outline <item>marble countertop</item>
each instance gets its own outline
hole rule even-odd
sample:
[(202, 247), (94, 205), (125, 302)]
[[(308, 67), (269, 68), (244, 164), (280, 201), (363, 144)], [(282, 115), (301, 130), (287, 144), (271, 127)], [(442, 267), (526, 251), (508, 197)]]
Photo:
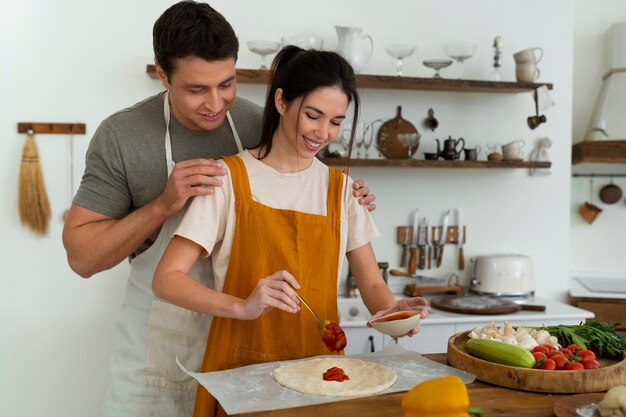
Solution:
[[(429, 317), (421, 322), (422, 326), (458, 323), (473, 323), (487, 321), (501, 322), (505, 320), (515, 320), (516, 323), (533, 322), (540, 320), (578, 320), (582, 321), (594, 317), (593, 313), (556, 300), (535, 296), (524, 300), (527, 304), (546, 305), (545, 311), (530, 311), (522, 310), (512, 313), (483, 315), (485, 314), (463, 314), (444, 311), (429, 307)], [(369, 315), (360, 298), (347, 298), (339, 295), (338, 302), (342, 327), (360, 327), (365, 326)], [(348, 313), (352, 307), (361, 310), (353, 316)], [(398, 294), (398, 299), (404, 296)]]

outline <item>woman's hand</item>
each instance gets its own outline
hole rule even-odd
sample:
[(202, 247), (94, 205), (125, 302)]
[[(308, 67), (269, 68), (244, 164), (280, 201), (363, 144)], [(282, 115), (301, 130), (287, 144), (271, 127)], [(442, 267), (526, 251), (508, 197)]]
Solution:
[(243, 303), (242, 310), (238, 318), (244, 320), (253, 320), (270, 311), (275, 307), (289, 313), (296, 313), (300, 310), (299, 301), (295, 294), (294, 288), (299, 289), (300, 287), (296, 279), (288, 272), (283, 270), (275, 273), (267, 277), (260, 280), (250, 295)]
[[(371, 321), (383, 316), (396, 312), (403, 311), (420, 310), (420, 319), (422, 320), (428, 317), (428, 311), (425, 307), (429, 305), (427, 300), (421, 297), (415, 297), (411, 298), (404, 298), (399, 300), (396, 305), (386, 310), (380, 311), (373, 315), (371, 319), (368, 321), (367, 326), (372, 328)], [(411, 329), (405, 336), (412, 336), (418, 333), (420, 328), (419, 323), (415, 328)]]

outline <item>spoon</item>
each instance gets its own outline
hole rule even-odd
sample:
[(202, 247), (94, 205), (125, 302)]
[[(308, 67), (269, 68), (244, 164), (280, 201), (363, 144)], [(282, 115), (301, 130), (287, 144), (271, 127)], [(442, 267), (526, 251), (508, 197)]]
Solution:
[(347, 339), (343, 330), (338, 324), (327, 320), (322, 321), (310, 306), (299, 293), (300, 292), (294, 290), (297, 297), (305, 306), (314, 317), (316, 319), (318, 327), (318, 332), (327, 348), (332, 352), (341, 352), (347, 344)]

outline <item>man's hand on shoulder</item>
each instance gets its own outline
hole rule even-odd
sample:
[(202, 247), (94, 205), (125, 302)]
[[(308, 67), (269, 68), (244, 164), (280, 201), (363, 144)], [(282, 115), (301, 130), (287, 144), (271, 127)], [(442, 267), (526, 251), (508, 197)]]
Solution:
[(182, 209), (189, 198), (198, 195), (206, 195), (214, 193), (214, 187), (223, 185), (220, 177), (226, 175), (227, 172), (222, 161), (217, 161), (210, 159), (197, 158), (176, 163), (168, 180), (165, 190), (158, 198), (160, 206), (167, 218), (176, 214)]

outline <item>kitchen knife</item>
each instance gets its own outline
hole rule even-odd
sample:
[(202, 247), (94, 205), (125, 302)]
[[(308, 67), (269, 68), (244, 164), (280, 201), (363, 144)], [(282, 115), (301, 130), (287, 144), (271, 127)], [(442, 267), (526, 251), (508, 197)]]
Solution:
[(426, 239), (428, 250), (427, 259), (428, 259), (427, 263), (428, 269), (431, 269), (432, 264), (431, 263), (433, 238), (432, 240), (432, 223), (430, 219), (427, 219), (426, 234)]
[(447, 231), (449, 218), (450, 210), (447, 210), (443, 220), (441, 236), (439, 243), (439, 251), (437, 261), (437, 267), (440, 267), (442, 262), (443, 254), (446, 241), (447, 237)]
[(404, 268), (407, 264), (407, 259), (409, 247), (409, 237), (410, 225), (409, 225), (405, 227), (404, 234), (404, 238), (402, 246), (402, 250), (400, 266)]
[(465, 236), (464, 238), (464, 213), (462, 208), (458, 208), (457, 211), (458, 235), (458, 267), (460, 270), (464, 270), (464, 253), (463, 248)]
[(415, 274), (416, 270), (417, 258), (417, 253), (418, 231), (419, 209), (415, 209), (413, 216), (413, 224), (410, 254), (409, 261), (408, 272), (411, 274)]
[(440, 233), (440, 228), (434, 226), (433, 231), (433, 243), (432, 241), (433, 249), (433, 260), (436, 262), (438, 258), (439, 250), (439, 243), (438, 245)]
[(422, 218), (419, 224), (418, 248), (419, 252), (418, 264), (417, 269), (425, 269), (426, 247), (426, 218)]

